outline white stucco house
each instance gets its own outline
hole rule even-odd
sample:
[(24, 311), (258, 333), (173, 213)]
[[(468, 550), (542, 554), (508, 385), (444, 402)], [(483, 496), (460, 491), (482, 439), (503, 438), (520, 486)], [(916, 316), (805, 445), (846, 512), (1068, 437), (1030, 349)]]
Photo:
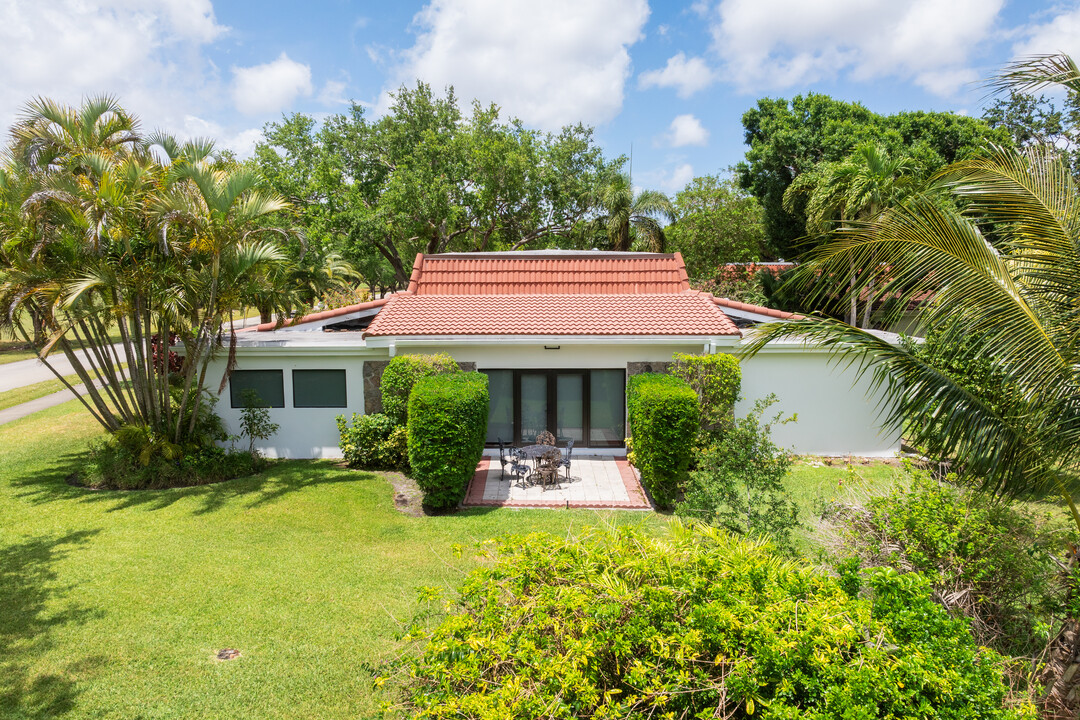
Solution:
[[(308, 315), (281, 326), (265, 324), (238, 332), (235, 368), (216, 408), (233, 434), (238, 432), (242, 390), (253, 387), (269, 405), (280, 430), (261, 450), (274, 457), (339, 457), (336, 415), (375, 412), (382, 408), (378, 381), (388, 360), (398, 354), (447, 352), (464, 367), (487, 373), (491, 398), (488, 440), (520, 444), (545, 429), (596, 454), (624, 454), (626, 375), (663, 368), (675, 353), (736, 353), (754, 324), (788, 319), (791, 315), (691, 290), (680, 254), (550, 251), (418, 255), (408, 289), (370, 302)], [(881, 426), (877, 401), (845, 366), (831, 363), (827, 353), (798, 342), (773, 343), (742, 363), (742, 395), (737, 412), (744, 413), (755, 399), (775, 392), (785, 413), (798, 413), (798, 422), (775, 428), (775, 440), (801, 454), (890, 456), (899, 450), (900, 430)], [(219, 378), (224, 374), (226, 357), (216, 359), (208, 377)]]

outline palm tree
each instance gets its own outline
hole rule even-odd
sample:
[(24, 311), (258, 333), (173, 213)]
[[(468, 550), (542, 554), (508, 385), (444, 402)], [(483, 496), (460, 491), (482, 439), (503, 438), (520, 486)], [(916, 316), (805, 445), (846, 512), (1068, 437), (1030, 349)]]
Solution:
[(643, 190), (635, 196), (629, 174), (620, 173), (606, 177), (597, 188), (594, 204), (601, 213), (593, 221), (594, 226), (605, 234), (613, 250), (625, 252), (631, 250), (631, 229), (649, 251), (663, 252), (666, 241), (661, 220), (675, 221), (674, 207), (668, 197), (659, 191)]
[[(936, 292), (935, 301), (919, 310), (924, 327), (946, 326), (965, 339), (962, 358), (988, 357), (1020, 410), (1003, 413), (992, 401), (921, 358), (913, 349), (895, 346), (870, 333), (834, 319), (811, 317), (760, 328), (749, 345), (751, 354), (780, 337), (797, 337), (831, 350), (835, 357), (850, 361), (884, 393), (887, 421), (906, 427), (913, 440), (937, 456), (953, 458), (985, 490), (1004, 496), (1058, 493), (1080, 533), (1080, 515), (1074, 495), (1080, 473), (1080, 201), (1069, 167), (1053, 147), (1035, 147), (1023, 150), (994, 149), (984, 156), (949, 165), (932, 179), (935, 186), (958, 202), (956, 207), (923, 193), (866, 220), (847, 222), (830, 241), (814, 251), (798, 273), (803, 284), (819, 275), (848, 278), (875, 261), (890, 264), (889, 290), (906, 299), (928, 291)], [(1080, 618), (1070, 616), (1049, 651), (1047, 704), (1075, 717), (1080, 707)], [(1044, 56), (1010, 66), (993, 84), (999, 88), (1036, 89), (1058, 82), (1074, 89), (1080, 85), (1076, 64), (1064, 56)]]
[[(812, 171), (799, 175), (788, 188), (783, 199), (784, 209), (790, 213), (795, 212), (796, 198), (808, 195), (806, 207), (807, 229), (814, 236), (825, 237), (839, 227), (843, 227), (850, 221), (866, 221), (879, 215), (884, 209), (896, 204), (912, 192), (916, 164), (907, 156), (893, 157), (876, 144), (864, 144), (855, 148), (851, 156), (840, 162), (824, 164)], [(869, 289), (863, 324), (864, 329), (869, 327), (877, 263), (863, 269)], [(857, 324), (857, 297), (851, 293), (848, 324)], [(853, 288), (857, 281), (853, 271), (849, 280)]]

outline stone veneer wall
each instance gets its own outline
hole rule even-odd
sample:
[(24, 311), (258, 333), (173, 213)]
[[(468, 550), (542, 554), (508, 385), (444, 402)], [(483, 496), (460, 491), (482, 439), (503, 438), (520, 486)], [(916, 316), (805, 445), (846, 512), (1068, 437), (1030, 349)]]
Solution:
[[(381, 377), (389, 361), (384, 359), (377, 361), (364, 361), (363, 366), (364, 408), (364, 414), (373, 414), (382, 412), (381, 391)], [(458, 364), (462, 371), (471, 372), (476, 370), (476, 362), (459, 362)]]
[(662, 361), (660, 362), (628, 362), (626, 367), (627, 377), (645, 373), (667, 373), (673, 363)]

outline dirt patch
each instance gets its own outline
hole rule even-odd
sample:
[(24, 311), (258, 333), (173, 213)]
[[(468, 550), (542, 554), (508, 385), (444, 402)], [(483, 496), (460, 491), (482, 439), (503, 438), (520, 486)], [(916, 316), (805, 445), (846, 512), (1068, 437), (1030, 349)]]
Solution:
[(394, 494), (394, 504), (396, 509), (405, 514), (415, 517), (423, 517), (428, 514), (422, 507), (422, 492), (414, 480), (398, 472), (384, 472), (383, 474), (392, 486)]

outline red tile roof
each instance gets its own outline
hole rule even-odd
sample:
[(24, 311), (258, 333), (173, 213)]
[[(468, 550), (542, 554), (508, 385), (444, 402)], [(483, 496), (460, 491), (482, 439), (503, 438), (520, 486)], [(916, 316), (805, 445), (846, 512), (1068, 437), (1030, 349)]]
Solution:
[(738, 328), (711, 300), (710, 296), (689, 291), (682, 293), (650, 294), (600, 294), (448, 295), (396, 294), (365, 331), (364, 336), (452, 335), (740, 335)]
[(514, 252), (510, 253), (471, 253), (418, 256), (408, 291), (417, 295), (446, 295), (463, 296), (543, 294), (591, 295), (680, 293), (690, 287), (681, 254), (561, 252)]
[(310, 314), (289, 320), (280, 325), (276, 322), (263, 323), (255, 327), (255, 330), (260, 332), (276, 330), (280, 327), (287, 327), (299, 324), (317, 321), (383, 306), (388, 302), (389, 298), (381, 298), (369, 302), (356, 304)]
[(797, 314), (745, 303), (728, 299), (729, 298), (712, 297), (712, 300), (716, 305), (746, 312), (759, 314), (779, 319), (801, 319), (803, 316)]

